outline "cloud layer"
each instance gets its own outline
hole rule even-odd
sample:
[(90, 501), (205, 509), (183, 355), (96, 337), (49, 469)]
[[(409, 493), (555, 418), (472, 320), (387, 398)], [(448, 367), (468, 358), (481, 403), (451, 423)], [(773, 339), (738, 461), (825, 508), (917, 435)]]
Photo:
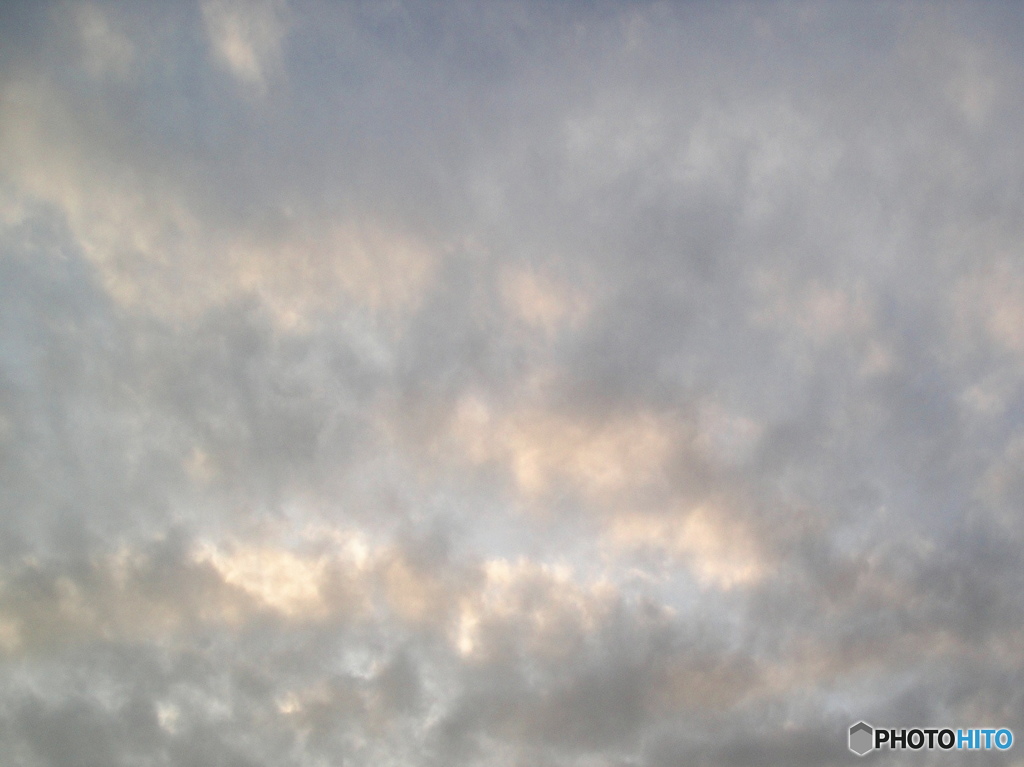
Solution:
[[(848, 764), (845, 729), (858, 718), (888, 726), (1008, 727), (1021, 734), (1024, 669), (1024, 294), (1021, 10), (1004, 4), (663, 4), (215, 2), (5, 4), (0, 25), (0, 751), (25, 767), (136, 765), (504, 765), (632, 767)], [(1012, 752), (978, 756), (979, 764), (1018, 764)], [(921, 764), (954, 763), (922, 751)]]

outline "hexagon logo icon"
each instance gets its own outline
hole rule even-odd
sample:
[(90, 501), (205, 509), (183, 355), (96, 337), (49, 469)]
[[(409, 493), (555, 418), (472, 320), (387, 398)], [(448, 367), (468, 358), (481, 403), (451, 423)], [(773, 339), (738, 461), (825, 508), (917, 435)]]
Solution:
[(873, 727), (861, 720), (849, 728), (848, 745), (850, 750), (859, 756), (864, 756), (868, 753), (873, 750)]

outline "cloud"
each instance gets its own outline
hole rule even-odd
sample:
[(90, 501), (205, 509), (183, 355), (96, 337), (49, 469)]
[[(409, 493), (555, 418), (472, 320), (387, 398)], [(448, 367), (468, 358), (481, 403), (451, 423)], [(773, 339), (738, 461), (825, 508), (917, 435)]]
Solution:
[(472, 463), (480, 463), (493, 460), (506, 465), (516, 484), (526, 496), (546, 493), (553, 484), (564, 481), (578, 487), (581, 492), (596, 499), (609, 497), (656, 480), (659, 466), (664, 463), (671, 443), (665, 427), (644, 413), (599, 424), (580, 423), (552, 414), (528, 412), (494, 418), (485, 404), (470, 396), (458, 405), (453, 425), (454, 437)]
[(136, 56), (136, 46), (126, 34), (112, 27), (108, 18), (102, 9), (94, 5), (81, 5), (76, 10), (76, 26), (81, 43), (84, 63), (88, 71), (97, 77), (109, 75), (115, 78), (123, 79), (128, 77)]
[(267, 87), (267, 78), (280, 61), (282, 44), (286, 29), (284, 4), (272, 0), (255, 4), (244, 4), (222, 0), (211, 0), (202, 4), (203, 17), (212, 49), (218, 60), (245, 86), (251, 87), (262, 93)]
[(838, 764), (848, 759), (841, 733), (852, 722), (1009, 726), (1019, 732), (1022, 402), (1019, 141), (1023, 68), (1009, 7), (761, 6), (331, 3), (5, 5), (0, 26), (0, 674), (0, 743), (18, 764), (390, 764), (499, 765)]

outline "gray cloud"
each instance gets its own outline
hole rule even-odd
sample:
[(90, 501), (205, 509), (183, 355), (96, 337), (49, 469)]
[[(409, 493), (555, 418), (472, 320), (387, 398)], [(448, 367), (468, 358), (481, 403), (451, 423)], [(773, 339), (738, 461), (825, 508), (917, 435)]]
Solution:
[[(0, 742), (18, 765), (219, 764), (715, 765), (852, 763), (843, 734), (857, 718), (892, 726), (1007, 726), (1020, 733), (1021, 395), (1024, 378), (1024, 276), (1020, 264), (1020, 12), (1008, 5), (723, 6), (267, 2), (246, 8), (221, 0), (191, 5), (82, 3), (5, 5), (0, 58)], [(1012, 752), (978, 755), (981, 763), (1013, 764)], [(952, 764), (950, 755), (920, 753), (922, 764)]]

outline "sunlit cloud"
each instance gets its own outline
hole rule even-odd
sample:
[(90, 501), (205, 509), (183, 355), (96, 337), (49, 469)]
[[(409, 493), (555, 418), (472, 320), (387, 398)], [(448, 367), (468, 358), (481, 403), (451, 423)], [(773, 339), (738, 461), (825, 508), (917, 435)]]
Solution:
[(454, 436), (471, 462), (478, 463), (493, 461), (505, 467), (526, 497), (543, 494), (560, 482), (568, 483), (590, 498), (599, 499), (656, 481), (672, 447), (671, 427), (648, 414), (615, 418), (602, 423), (590, 423), (557, 414), (531, 410), (507, 414), (495, 413), (482, 401), (470, 395), (459, 404), (453, 424)]

